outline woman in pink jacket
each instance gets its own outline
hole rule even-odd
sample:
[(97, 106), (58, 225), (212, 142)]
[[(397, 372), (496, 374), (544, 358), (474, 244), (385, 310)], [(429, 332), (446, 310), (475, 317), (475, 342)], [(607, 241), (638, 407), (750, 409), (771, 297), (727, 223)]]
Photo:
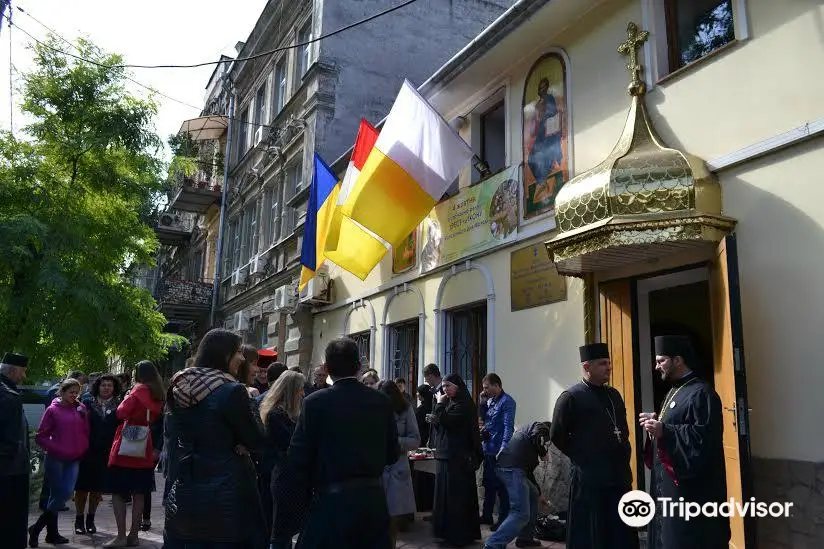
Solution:
[(89, 425), (88, 410), (78, 399), (81, 389), (81, 383), (75, 379), (70, 378), (61, 383), (58, 395), (47, 409), (40, 423), (36, 437), (36, 442), (45, 452), (44, 469), (49, 488), (49, 495), (46, 509), (29, 529), (29, 547), (37, 547), (39, 535), (45, 526), (47, 530), (45, 541), (51, 544), (64, 544), (70, 541), (59, 534), (57, 529), (58, 513), (66, 504), (73, 491), (78, 474), (80, 461), (88, 448), (89, 440)]

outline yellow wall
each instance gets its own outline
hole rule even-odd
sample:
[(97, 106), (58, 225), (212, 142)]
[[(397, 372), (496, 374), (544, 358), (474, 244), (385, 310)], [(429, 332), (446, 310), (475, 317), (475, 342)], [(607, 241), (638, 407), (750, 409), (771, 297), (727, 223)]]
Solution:
[[(824, 439), (810, 433), (811, 423), (824, 416), (824, 369), (819, 364), (820, 347), (817, 335), (824, 269), (819, 242), (824, 209), (819, 175), (824, 164), (824, 145), (820, 139), (719, 174), (724, 194), (725, 213), (740, 220), (738, 228), (748, 387), (751, 408), (752, 450), (756, 456), (822, 460)], [(824, 95), (824, 7), (819, 0), (747, 0), (749, 38), (655, 85), (645, 99), (658, 133), (670, 145), (710, 161), (824, 116), (821, 100)], [(571, 24), (556, 16), (572, 0), (555, 0), (429, 100), (448, 118), (467, 114), (494, 89), (506, 85), (510, 129), (508, 157), (511, 164), (521, 163), (521, 105), (525, 76), (535, 60), (551, 48), (561, 48), (569, 58), (573, 176), (596, 165), (612, 150), (624, 125), (628, 108), (626, 60), (615, 52), (625, 37), (627, 21), (644, 22), (641, 0), (605, 1)], [(494, 272), (496, 299), (496, 370), (519, 403), (518, 421), (548, 417), (559, 390), (578, 379), (577, 348), (583, 341), (581, 283), (570, 278), (567, 302), (514, 313), (509, 311), (509, 254), (512, 248), (478, 259)], [(363, 282), (331, 266), (339, 303), (392, 282), (390, 255)], [(473, 271), (450, 280), (444, 298), (444, 307), (483, 299), (486, 291), (482, 275)], [(416, 281), (426, 300), (426, 361), (435, 360), (433, 307), (441, 273)], [(319, 360), (327, 340), (340, 334), (344, 308), (316, 315), (315, 360)], [(394, 299), (389, 322), (418, 315), (417, 297), (411, 294)], [(368, 311), (360, 308), (351, 315), (350, 333), (369, 328)], [(372, 298), (378, 326), (375, 354), (382, 356), (380, 325), (385, 297)], [(542, 231), (552, 229), (548, 219), (536, 224)]]
[[(478, 260), (490, 269), (493, 277), (495, 297), (495, 372), (502, 377), (505, 389), (512, 394), (518, 403), (517, 423), (551, 419), (555, 399), (567, 387), (579, 380), (578, 346), (583, 343), (583, 316), (582, 285), (579, 279), (567, 279), (567, 300), (563, 302), (512, 312), (510, 298), (510, 252), (535, 242), (543, 242), (544, 238), (530, 240), (486, 256)], [(485, 300), (487, 293), (486, 281), (479, 270), (472, 270), (454, 275), (446, 284), (442, 304), (444, 309)], [(326, 343), (341, 335), (345, 314), (351, 305), (315, 315), (313, 362), (321, 362)], [(441, 363), (436, 357), (434, 308), (438, 289), (444, 273), (437, 273), (414, 283), (422, 292), (425, 301), (426, 323), (426, 343), (425, 362)], [(390, 306), (387, 324), (417, 318), (420, 310), (420, 299), (415, 292), (406, 292), (395, 297)], [(368, 307), (360, 307), (351, 312), (348, 334), (369, 330), (371, 319)], [(377, 327), (376, 356), (383, 357), (380, 325), (388, 292), (370, 299), (375, 310)], [(381, 357), (378, 362), (373, 361), (372, 366), (382, 371), (383, 362)]]
[(821, 338), (824, 268), (824, 203), (822, 199), (821, 172), (824, 161), (824, 137), (722, 174), (722, 181), (728, 213), (740, 221), (737, 227), (747, 381), (750, 403), (753, 453), (760, 456), (821, 461), (824, 456), (824, 438), (816, 434), (824, 412), (824, 368), (821, 363), (822, 349)]

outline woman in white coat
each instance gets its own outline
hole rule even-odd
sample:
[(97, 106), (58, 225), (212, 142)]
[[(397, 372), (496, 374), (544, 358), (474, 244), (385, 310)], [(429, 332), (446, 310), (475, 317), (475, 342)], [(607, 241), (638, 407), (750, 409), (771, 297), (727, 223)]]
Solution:
[(419, 431), (414, 409), (406, 400), (394, 382), (389, 380), (380, 382), (378, 389), (389, 397), (392, 403), (395, 414), (398, 436), (398, 441), (402, 451), (397, 461), (393, 464), (385, 468), (383, 476), (389, 514), (391, 518), (390, 532), (392, 539), (391, 547), (395, 548), (395, 542), (397, 538), (399, 522), (403, 516), (413, 514), (416, 510), (416, 506), (410, 467), (406, 451), (417, 449), (421, 444)]

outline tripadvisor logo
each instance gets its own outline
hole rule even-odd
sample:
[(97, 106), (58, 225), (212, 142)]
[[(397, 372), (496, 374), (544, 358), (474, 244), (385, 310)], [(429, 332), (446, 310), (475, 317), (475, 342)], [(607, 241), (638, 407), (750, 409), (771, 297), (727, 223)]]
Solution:
[[(700, 516), (707, 517), (719, 517), (746, 516), (762, 518), (769, 516), (774, 517), (790, 517), (790, 510), (793, 502), (779, 503), (756, 502), (755, 498), (750, 498), (750, 502), (736, 502), (733, 497), (723, 503), (711, 502), (701, 504), (694, 502), (686, 502), (683, 497), (676, 501), (671, 498), (658, 498), (661, 516), (665, 518), (674, 517), (682, 518), (687, 521)], [(629, 526), (638, 528), (645, 526), (650, 523), (656, 512), (656, 502), (648, 493), (637, 490), (633, 490), (623, 495), (618, 504), (618, 513), (623, 522)]]

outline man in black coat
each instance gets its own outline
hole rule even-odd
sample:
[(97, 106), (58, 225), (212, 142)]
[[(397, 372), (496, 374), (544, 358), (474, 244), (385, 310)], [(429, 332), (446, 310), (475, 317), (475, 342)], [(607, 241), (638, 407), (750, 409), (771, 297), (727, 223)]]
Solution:
[(676, 335), (655, 337), (656, 369), (671, 386), (659, 413), (640, 413), (639, 423), (646, 433), (645, 463), (652, 471), (651, 494), (658, 502), (658, 509), (648, 530), (648, 546), (652, 549), (724, 549), (728, 547), (731, 534), (729, 518), (720, 513), (716, 516), (699, 516), (688, 519), (671, 510), (665, 515), (662, 506), (667, 497), (670, 502), (704, 505), (710, 503), (720, 504), (726, 502), (727, 493), (725, 460), (723, 446), (723, 424), (721, 400), (711, 385), (692, 370), (695, 354), (689, 337)]
[(618, 511), (618, 505), (622, 496), (632, 490), (631, 449), (624, 401), (616, 389), (607, 385), (612, 371), (608, 346), (602, 343), (593, 343), (579, 348), (583, 371), (583, 380), (562, 393), (556, 402), (550, 435), (551, 442), (571, 460), (570, 489), (566, 549), (638, 549), (639, 545), (637, 531), (623, 523)]
[(22, 394), (17, 385), (25, 378), (28, 361), (25, 356), (14, 353), (6, 353), (0, 364), (0, 500), (4, 509), (0, 516), (0, 545), (9, 549), (24, 549), (27, 544), (27, 529), (28, 523), (30, 456), (28, 425), (23, 409)]
[[(325, 351), (326, 366), (334, 384), (329, 389), (317, 391), (305, 398), (284, 466), (275, 488), (275, 499), (280, 502), (276, 510), (274, 533), (291, 535), (302, 529), (299, 545), (300, 549), (385, 549), (390, 546), (389, 517), (382, 480), (383, 469), (397, 460), (401, 451), (397, 438), (396, 422), (389, 398), (381, 392), (366, 387), (355, 377), (360, 366), (358, 346), (353, 339), (342, 338), (330, 342)], [(302, 505), (307, 506), (308, 514), (305, 522), (300, 518)]]

